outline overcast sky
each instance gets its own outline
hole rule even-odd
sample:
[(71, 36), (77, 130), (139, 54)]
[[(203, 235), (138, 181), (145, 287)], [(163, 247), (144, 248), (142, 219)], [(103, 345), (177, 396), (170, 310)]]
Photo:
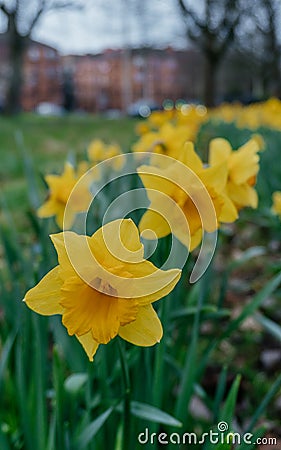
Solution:
[(43, 17), (33, 34), (33, 38), (53, 46), (63, 53), (95, 53), (107, 48), (119, 48), (126, 44), (133, 46), (139, 46), (143, 44), (154, 45), (160, 47), (171, 45), (175, 47), (184, 47), (186, 42), (182, 20), (175, 0), (141, 0), (138, 9), (132, 7), (132, 2), (125, 0), (93, 0), (84, 11), (61, 11), (51, 12)]

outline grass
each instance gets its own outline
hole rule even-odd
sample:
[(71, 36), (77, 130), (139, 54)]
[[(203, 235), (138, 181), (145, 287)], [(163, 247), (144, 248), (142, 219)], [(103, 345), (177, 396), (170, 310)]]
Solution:
[[(48, 237), (53, 222), (37, 221), (29, 204), (28, 195), (38, 195), (38, 191), (27, 188), (39, 182), (41, 201), (44, 196), (43, 184), (37, 173), (59, 172), (69, 151), (81, 158), (90, 140), (100, 137), (108, 141), (114, 140), (127, 149), (134, 138), (134, 120), (124, 119), (116, 121), (95, 117), (68, 117), (53, 119), (27, 115), (14, 119), (0, 118), (1, 182), (2, 210), (0, 229), (0, 450), (104, 450), (121, 450), (125, 436), (127, 449), (161, 449), (160, 443), (140, 445), (136, 437), (148, 427), (151, 433), (171, 433), (196, 432), (200, 435), (216, 427), (219, 421), (226, 421), (230, 428), (253, 433), (257, 437), (266, 434), (280, 438), (280, 406), (277, 399), (281, 384), (279, 360), (267, 366), (261, 356), (266, 351), (278, 350), (281, 341), (280, 288), (280, 222), (270, 214), (271, 192), (280, 188), (280, 165), (276, 164), (281, 144), (281, 133), (260, 130), (270, 145), (262, 157), (258, 188), (262, 206), (256, 211), (244, 211), (236, 224), (222, 228), (216, 254), (208, 270), (199, 282), (191, 286), (187, 281), (194, 257), (189, 260), (180, 283), (172, 294), (156, 305), (164, 327), (164, 336), (160, 345), (152, 348), (138, 348), (126, 343), (121, 348), (117, 339), (100, 348), (94, 362), (90, 363), (76, 339), (68, 336), (58, 317), (45, 318), (29, 311), (20, 301), (28, 289), (36, 284), (47, 271), (58, 263)], [(198, 146), (205, 148), (209, 139), (217, 135), (228, 137), (236, 147), (244, 142), (252, 132), (221, 124), (207, 124), (201, 131)], [(17, 130), (22, 133), (27, 153), (21, 152), (15, 138)], [(203, 450), (230, 450), (230, 446), (205, 443)], [(130, 429), (123, 429), (123, 416), (130, 402)], [(161, 240), (156, 263), (160, 264), (160, 256), (167, 252), (167, 242)], [(182, 449), (187, 447), (170, 444), (167, 449)], [(239, 445), (239, 450), (246, 450), (255, 447)], [(35, 175), (28, 154), (32, 157)]]
[(42, 117), (31, 114), (25, 114), (15, 118), (0, 117), (0, 183), (1, 191), (4, 195), (9, 208), (15, 212), (21, 204), (23, 210), (27, 207), (27, 190), (23, 156), (17, 143), (16, 138), (18, 132), (22, 133), (24, 144), (30, 154), (38, 174), (55, 173), (60, 172), (67, 157), (74, 158), (79, 158), (83, 157), (89, 144), (93, 139), (100, 138), (107, 142), (116, 142), (127, 150), (135, 138), (134, 132), (135, 120), (127, 118), (116, 120), (106, 120), (102, 117), (92, 116), (77, 116), (73, 115), (62, 117)]

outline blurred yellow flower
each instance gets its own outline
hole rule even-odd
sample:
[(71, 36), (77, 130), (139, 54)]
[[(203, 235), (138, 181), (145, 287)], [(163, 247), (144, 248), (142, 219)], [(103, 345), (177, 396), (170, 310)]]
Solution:
[[(208, 112), (205, 106), (201, 105), (183, 104), (175, 109), (171, 109), (160, 111), (155, 111), (150, 115), (148, 119), (139, 123), (136, 128), (137, 134), (143, 137), (141, 140), (134, 145), (133, 150), (136, 151), (151, 151), (171, 155), (173, 150), (169, 147), (176, 145), (178, 139), (178, 148), (187, 140), (195, 141), (198, 131), (202, 124), (208, 120)], [(183, 142), (181, 138), (181, 132), (183, 135)]]
[(264, 127), (276, 129), (281, 129), (281, 101), (276, 98), (272, 98), (264, 102), (254, 103), (248, 106), (244, 106), (238, 103), (236, 104), (223, 104), (210, 112), (210, 118), (231, 123), (234, 122), (238, 128), (246, 128), (254, 130), (258, 129), (260, 127)]
[(233, 152), (231, 145), (227, 140), (220, 138), (213, 139), (210, 143), (209, 158), (209, 164), (212, 166), (223, 162), (227, 164), (228, 168), (228, 177), (226, 189), (227, 194), (238, 209), (248, 206), (256, 209), (258, 202), (258, 197), (254, 187), (259, 169), (259, 157), (258, 153), (263, 149), (264, 145), (262, 138), (259, 136), (253, 136), (252, 138), (237, 150)]
[(281, 191), (275, 191), (272, 195), (272, 202), (273, 200), (272, 211), (273, 213), (279, 216), (279, 217), (281, 221)]
[[(111, 144), (107, 145), (101, 139), (96, 139), (91, 142), (88, 148), (88, 157), (91, 163), (95, 164), (95, 165), (101, 162), (112, 158), (116, 156), (123, 155), (123, 153), (119, 145), (115, 144)], [(119, 170), (123, 167), (124, 163), (124, 159), (120, 157), (110, 162), (115, 170)]]
[[(237, 217), (237, 211), (232, 202), (225, 193), (225, 189), (227, 178), (227, 166), (224, 162), (206, 169), (194, 149), (193, 143), (188, 142), (177, 155), (177, 159), (171, 160), (171, 164), (158, 164), (158, 166), (142, 166), (137, 170), (146, 190), (150, 203), (149, 208), (142, 217), (139, 226), (140, 231), (149, 239), (149, 234), (146, 230), (153, 230), (158, 237), (164, 237), (172, 232), (182, 243), (192, 250), (199, 244), (202, 238), (203, 230), (210, 232), (215, 231), (221, 222), (233, 222)], [(189, 229), (190, 236), (187, 231), (187, 225)], [(156, 157), (152, 161), (156, 163)]]
[[(91, 195), (89, 191), (89, 180), (85, 177), (83, 182), (80, 181), (79, 186), (71, 197), (69, 204), (68, 201), (74, 187), (80, 178), (80, 174), (77, 175), (74, 168), (70, 163), (66, 163), (62, 175), (47, 175), (45, 178), (49, 188), (49, 196), (45, 203), (38, 209), (37, 213), (38, 217), (43, 218), (55, 216), (57, 224), (61, 228), (70, 228), (74, 220), (77, 213), (85, 211), (89, 205), (91, 200)], [(68, 202), (68, 215), (65, 217), (63, 216)]]
[(193, 134), (187, 126), (176, 126), (168, 122), (167, 122), (157, 131), (152, 131), (145, 134), (131, 147), (134, 152), (147, 152), (163, 154), (169, 156), (174, 156), (174, 153), (179, 151), (183, 146), (186, 141), (191, 139)]
[(162, 271), (143, 258), (143, 247), (140, 242), (138, 230), (131, 219), (121, 219), (108, 223), (90, 237), (68, 232), (52, 235), (51, 238), (58, 254), (59, 265), (52, 270), (33, 288), (27, 292), (24, 300), (29, 308), (42, 315), (61, 314), (63, 323), (70, 335), (75, 335), (82, 345), (91, 361), (99, 345), (107, 343), (117, 335), (136, 345), (143, 346), (150, 346), (160, 341), (162, 334), (162, 328), (161, 323), (151, 303), (165, 296), (174, 288), (180, 277), (181, 271), (177, 269)]

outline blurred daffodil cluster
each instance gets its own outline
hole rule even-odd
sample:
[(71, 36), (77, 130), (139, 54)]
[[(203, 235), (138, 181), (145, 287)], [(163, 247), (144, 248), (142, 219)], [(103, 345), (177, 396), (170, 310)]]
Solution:
[(281, 221), (281, 191), (275, 191), (272, 196), (273, 205), (272, 206), (272, 210), (273, 214), (277, 215)]
[[(233, 149), (228, 141), (219, 137), (210, 141), (207, 161), (203, 161), (196, 150), (195, 140), (200, 127), (212, 116), (227, 120), (237, 120), (241, 106), (223, 106), (210, 114), (203, 105), (182, 105), (181, 109), (155, 112), (138, 126), (139, 137), (126, 156), (117, 144), (106, 144), (100, 140), (92, 141), (87, 150), (87, 159), (79, 163), (77, 169), (66, 163), (62, 175), (47, 175), (46, 180), (49, 187), (48, 199), (38, 211), (39, 217), (55, 216), (57, 223), (64, 231), (51, 236), (58, 255), (58, 266), (50, 272), (32, 289), (26, 294), (25, 301), (30, 308), (43, 315), (61, 314), (63, 323), (69, 334), (77, 337), (91, 361), (100, 343), (106, 344), (117, 335), (134, 344), (142, 346), (153, 345), (161, 340), (162, 332), (161, 324), (152, 306), (153, 302), (167, 295), (177, 283), (181, 275), (181, 268), (163, 270), (146, 260), (140, 237), (149, 240), (174, 235), (190, 252), (201, 243), (204, 233), (215, 233), (222, 223), (233, 223), (238, 218), (240, 209), (247, 207), (257, 208), (258, 198), (255, 188), (259, 167), (259, 153), (265, 147), (260, 135), (255, 135), (241, 146)], [(106, 161), (106, 171), (117, 172), (128, 164), (127, 155), (134, 156), (136, 173), (141, 181), (149, 203), (137, 226), (131, 219), (122, 218), (103, 224), (103, 217), (99, 218), (101, 227), (91, 236), (80, 235), (68, 230), (76, 215), (87, 210), (94, 197), (92, 184), (105, 175), (99, 166)], [(255, 125), (261, 117), (258, 111), (264, 111), (264, 117), (280, 107), (278, 101), (272, 100), (262, 105), (243, 109), (244, 123)], [(274, 199), (274, 212), (280, 214), (280, 193), (276, 193)], [(133, 204), (128, 206), (131, 212), (137, 205)], [(113, 206), (115, 199), (109, 199)], [(130, 186), (132, 191), (138, 188)]]
[(245, 128), (253, 130), (256, 130), (260, 127), (268, 127), (266, 128), (281, 130), (281, 101), (276, 98), (272, 98), (264, 102), (254, 103), (247, 106), (244, 106), (239, 103), (235, 104), (223, 104), (210, 112), (210, 118), (227, 123), (235, 123), (238, 128)]

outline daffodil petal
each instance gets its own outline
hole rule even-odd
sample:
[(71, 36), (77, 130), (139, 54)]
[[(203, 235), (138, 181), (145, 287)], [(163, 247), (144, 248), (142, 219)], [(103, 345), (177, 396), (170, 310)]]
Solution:
[(180, 161), (192, 170), (197, 173), (203, 169), (203, 165), (202, 161), (199, 156), (195, 151), (193, 142), (189, 141), (190, 142), (186, 142), (183, 148), (179, 153), (179, 157), (177, 159)]
[[(100, 247), (100, 251), (104, 255), (103, 260), (108, 264), (116, 265), (116, 260), (127, 262), (137, 262), (143, 260), (144, 251), (142, 243), (140, 241), (138, 228), (131, 219), (119, 219), (108, 223), (101, 228), (90, 238), (89, 242), (94, 251), (98, 243)], [(111, 260), (112, 256), (114, 260)]]
[(88, 357), (91, 362), (93, 361), (93, 358), (98, 348), (99, 344), (93, 339), (92, 334), (93, 333), (89, 332), (85, 334), (80, 336), (76, 335), (76, 337), (83, 347)]
[(200, 228), (192, 235), (191, 235), (190, 239), (189, 250), (190, 252), (194, 250), (200, 243), (202, 239), (203, 234), (203, 230)]
[[(145, 188), (157, 191), (160, 191), (165, 194), (171, 196), (177, 186), (174, 182), (169, 180), (162, 168), (151, 166), (147, 166), (143, 165), (138, 168), (138, 173), (140, 177)], [(148, 190), (148, 196), (150, 199), (150, 194)]]
[(83, 267), (93, 267), (97, 264), (96, 260), (91, 251), (89, 241), (90, 237), (79, 235), (70, 231), (65, 231), (65, 232), (54, 234), (50, 236), (58, 255), (58, 259), (60, 266), (60, 273), (62, 278), (66, 279), (73, 276), (77, 272), (81, 277), (83, 274)]
[(256, 208), (258, 204), (258, 197), (257, 193), (254, 188), (245, 183), (241, 185), (237, 185), (231, 182), (228, 183), (227, 191), (229, 196), (237, 208), (246, 207), (244, 206), (249, 206), (253, 208)]
[(230, 176), (231, 181), (238, 185), (246, 182), (250, 178), (256, 176), (259, 170), (259, 155), (257, 154), (260, 150), (260, 147), (256, 139), (250, 139), (249, 141), (232, 154), (229, 162)]
[(49, 272), (35, 287), (31, 289), (27, 292), (24, 300), (28, 307), (37, 313), (44, 315), (63, 314), (64, 309), (60, 304), (60, 292), (63, 282), (59, 276), (59, 266), (57, 266)]
[(162, 337), (163, 333), (162, 326), (160, 321), (156, 313), (151, 305), (140, 307), (137, 317), (135, 321), (125, 326), (121, 326), (118, 333), (120, 337), (129, 342), (135, 345), (142, 346), (151, 346), (160, 341)]
[(220, 138), (215, 138), (217, 139), (212, 139), (209, 146), (209, 162), (210, 166), (215, 166), (213, 165), (219, 164), (227, 160), (231, 154), (232, 153), (232, 149), (230, 144), (226, 139)]
[(238, 213), (237, 209), (234, 204), (231, 200), (227, 195), (223, 195), (223, 205), (222, 207), (218, 218), (220, 222), (231, 223), (237, 219), (238, 217)]
[(107, 343), (116, 336), (120, 325), (120, 321), (118, 313), (118, 298), (104, 294), (89, 286), (77, 277), (72, 277), (65, 282), (61, 290), (61, 304), (64, 308), (64, 312), (62, 322), (67, 329), (69, 334), (83, 335), (91, 331), (94, 339), (99, 343)]
[(207, 189), (210, 187), (216, 191), (217, 193), (221, 193), (224, 189), (226, 185), (228, 176), (228, 168), (226, 162), (224, 162), (219, 164), (209, 167), (205, 169), (200, 173), (200, 177)]
[(128, 278), (128, 280), (118, 292), (123, 298), (128, 296), (137, 300), (140, 305), (146, 305), (152, 302), (156, 301), (165, 296), (170, 292), (171, 292), (179, 280), (181, 275), (181, 270), (177, 269), (164, 270), (158, 269), (149, 261), (143, 261), (142, 263), (128, 267), (127, 268), (130, 272), (133, 278)]
[[(141, 219), (139, 225), (139, 229), (145, 239), (149, 239), (153, 238), (155, 233), (158, 238), (165, 237), (171, 233), (171, 229), (168, 223), (163, 215), (149, 208), (144, 214)], [(147, 230), (152, 230), (153, 232)]]
[(128, 299), (126, 299), (118, 298), (118, 315), (121, 325), (124, 325), (136, 320), (137, 314), (138, 314), (139, 306), (138, 301), (132, 298)]
[(57, 214), (58, 208), (57, 202), (52, 199), (48, 199), (37, 211), (37, 215), (41, 218), (50, 217)]

